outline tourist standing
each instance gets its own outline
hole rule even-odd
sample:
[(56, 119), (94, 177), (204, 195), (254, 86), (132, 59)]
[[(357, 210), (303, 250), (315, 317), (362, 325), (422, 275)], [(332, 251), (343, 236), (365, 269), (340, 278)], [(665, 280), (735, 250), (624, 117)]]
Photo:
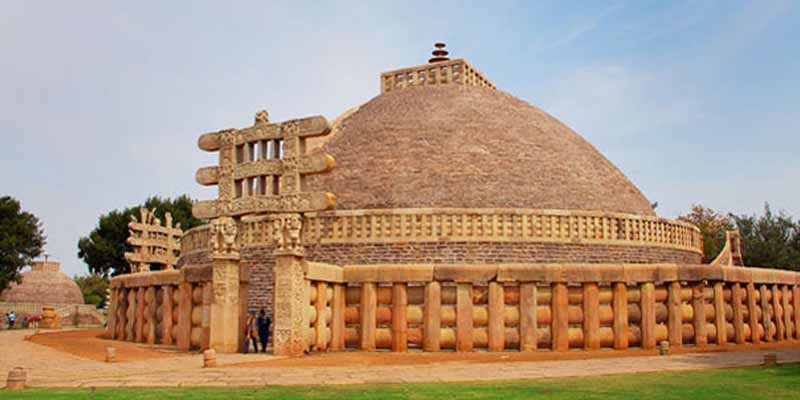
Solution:
[(245, 344), (244, 353), (249, 353), (249, 347), (251, 341), (255, 353), (258, 353), (258, 342), (256, 321), (255, 312), (250, 312), (247, 318), (244, 329), (245, 339)]
[(8, 314), (8, 319), (9, 329), (13, 329), (15, 324), (16, 316), (13, 310)]
[(261, 309), (258, 316), (257, 321), (258, 335), (260, 340), (261, 346), (261, 351), (266, 354), (267, 345), (269, 338), (270, 328), (271, 322), (271, 318), (267, 316), (264, 309)]

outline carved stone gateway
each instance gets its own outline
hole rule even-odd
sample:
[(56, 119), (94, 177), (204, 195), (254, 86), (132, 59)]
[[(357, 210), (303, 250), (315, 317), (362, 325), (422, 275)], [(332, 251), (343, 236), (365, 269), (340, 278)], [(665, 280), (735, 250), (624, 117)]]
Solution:
[(179, 222), (173, 227), (172, 217), (170, 213), (165, 214), (165, 223), (162, 227), (160, 219), (155, 217), (155, 209), (151, 210), (140, 208), (140, 220), (131, 215), (132, 221), (128, 224), (130, 234), (127, 241), (133, 248), (133, 252), (125, 253), (125, 258), (130, 264), (131, 273), (145, 272), (150, 271), (150, 264), (162, 264), (164, 269), (174, 269), (179, 255), (181, 238), (183, 234)]
[(219, 152), (219, 166), (200, 168), (195, 178), (202, 185), (218, 185), (218, 196), (217, 200), (201, 201), (194, 205), (193, 214), (198, 218), (211, 219), (210, 241), (213, 257), (213, 301), (211, 309), (210, 347), (220, 352), (233, 352), (241, 339), (240, 313), (244, 308), (239, 305), (239, 259), (238, 218), (245, 215), (267, 214), (273, 229), (270, 240), (275, 246), (275, 268), (274, 353), (278, 355), (301, 355), (308, 346), (305, 337), (307, 298), (302, 264), (303, 250), (301, 238), (303, 212), (320, 211), (333, 208), (336, 198), (331, 192), (305, 192), (305, 176), (330, 171), (334, 165), (333, 158), (319, 149), (306, 155), (306, 138), (325, 135), (330, 132), (330, 125), (324, 117), (318, 116), (277, 123), (269, 123), (267, 111), (256, 113), (254, 126), (241, 129), (228, 129), (206, 134), (200, 137), (198, 144), (202, 150)]

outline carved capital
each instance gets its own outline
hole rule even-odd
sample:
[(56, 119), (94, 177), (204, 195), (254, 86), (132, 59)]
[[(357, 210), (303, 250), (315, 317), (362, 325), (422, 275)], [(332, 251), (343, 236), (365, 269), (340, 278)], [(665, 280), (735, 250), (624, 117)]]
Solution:
[(239, 257), (239, 246), (237, 240), (238, 227), (236, 221), (230, 217), (221, 217), (211, 221), (211, 231), (210, 242), (214, 257)]
[(302, 215), (298, 213), (284, 213), (280, 214), (273, 214), (269, 216), (269, 220), (271, 227), (271, 241), (274, 245), (276, 255), (291, 255), (304, 256), (304, 250), (301, 239), (302, 225), (303, 227)]

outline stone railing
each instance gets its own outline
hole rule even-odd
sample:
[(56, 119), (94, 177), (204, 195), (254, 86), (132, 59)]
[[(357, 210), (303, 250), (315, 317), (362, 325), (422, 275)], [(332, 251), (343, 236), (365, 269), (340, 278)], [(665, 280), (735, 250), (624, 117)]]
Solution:
[[(575, 243), (659, 247), (691, 251), (702, 255), (703, 248), (702, 235), (698, 228), (688, 223), (660, 218), (626, 214), (583, 211), (495, 209), (400, 209), (394, 210), (331, 211), (304, 214), (303, 243), (310, 244), (354, 243), (383, 243), (417, 241), (436, 241), (444, 239), (451, 241)], [(246, 246), (258, 246), (269, 245), (273, 227), (265, 216), (243, 218), (239, 227), (239, 242)], [(210, 233), (209, 226), (199, 226), (186, 231), (182, 240), (182, 255), (209, 248)]]
[[(660, 341), (668, 341), (672, 347), (775, 342), (800, 338), (797, 323), (800, 318), (800, 276), (795, 272), (739, 267), (714, 267), (707, 265), (566, 265), (366, 265), (344, 266), (340, 278), (329, 273), (325, 283), (308, 282), (310, 304), (306, 315), (309, 325), (306, 346), (319, 348), (321, 317), (331, 315), (330, 322), (321, 328), (344, 326), (344, 347), (364, 350), (387, 349), (404, 352), (409, 348), (421, 348), (427, 351), (450, 349), (465, 351), (484, 349), (491, 351), (516, 350), (527, 351), (544, 348), (560, 351), (576, 348), (589, 349), (639, 347), (652, 350)], [(336, 329), (332, 329), (331, 350), (341, 349), (341, 343)], [(343, 316), (341, 312), (341, 294), (337, 297), (339, 285), (345, 285)], [(323, 292), (325, 304), (317, 302)]]
[(447, 84), (459, 84), (471, 86), (481, 86), (496, 89), (495, 85), (476, 69), (462, 59), (451, 60), (385, 72), (381, 74), (381, 93), (418, 86), (427, 86)]
[[(211, 309), (214, 302), (213, 266), (193, 266), (189, 265), (177, 270), (168, 270), (130, 274), (116, 277), (111, 280), (111, 299), (108, 321), (108, 331), (111, 339), (153, 344), (175, 345), (181, 350), (197, 349), (201, 350), (208, 349), (211, 338)], [(244, 318), (246, 314), (249, 273), (247, 268), (240, 268), (239, 299), (241, 307), (240, 318)], [(244, 347), (241, 339), (240, 347)]]
[(185, 256), (197, 251), (208, 251), (210, 248), (211, 226), (207, 224), (192, 228), (184, 232), (184, 234), (181, 240), (181, 256)]
[(307, 328), (305, 338), (308, 351), (344, 350), (345, 312), (345, 286), (342, 282), (342, 268), (328, 264), (316, 263), (306, 263), (304, 284), (309, 302), (306, 313)]

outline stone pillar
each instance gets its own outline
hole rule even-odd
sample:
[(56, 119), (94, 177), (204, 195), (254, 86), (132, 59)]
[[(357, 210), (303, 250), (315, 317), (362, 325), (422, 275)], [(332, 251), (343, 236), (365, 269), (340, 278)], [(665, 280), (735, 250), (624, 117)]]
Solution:
[(457, 289), (456, 334), (456, 345), (457, 351), (466, 352), (471, 352), (473, 349), (473, 308), (472, 283), (457, 283)]
[(537, 288), (535, 283), (520, 283), (520, 299), (519, 301), (520, 315), (519, 327), (520, 331), (520, 351), (535, 351), (538, 345), (537, 340), (538, 327), (537, 314)]
[(117, 303), (119, 302), (119, 298), (118, 294), (119, 290), (115, 289), (111, 289), (109, 306), (108, 313), (108, 319), (107, 334), (109, 338), (113, 340), (117, 338)]
[(316, 288), (312, 287), (311, 290), (317, 290), (317, 296), (315, 304), (317, 318), (314, 327), (316, 334), (316, 338), (315, 351), (326, 351), (328, 347), (328, 337), (329, 327), (327, 326), (326, 315), (328, 303), (327, 290), (328, 286), (326, 282), (317, 282)]
[(737, 344), (741, 344), (745, 343), (744, 325), (742, 297), (742, 290), (740, 283), (737, 282), (732, 285), (731, 290), (732, 296), (733, 322), (735, 340)]
[(725, 318), (725, 303), (724, 294), (725, 288), (723, 282), (714, 282), (714, 323), (717, 329), (717, 345), (723, 345), (728, 342), (728, 322)]
[(694, 335), (694, 343), (696, 347), (702, 347), (707, 345), (707, 336), (705, 306), (704, 282), (698, 282), (692, 288), (692, 296)]
[(145, 303), (144, 298), (146, 289), (144, 287), (140, 287), (136, 289), (136, 305), (135, 314), (134, 331), (134, 335), (135, 341), (140, 343), (144, 341), (144, 334), (143, 327), (144, 319)]
[(682, 344), (682, 313), (681, 306), (682, 302), (681, 295), (681, 283), (676, 281), (677, 282), (670, 282), (668, 289), (668, 337), (670, 345), (676, 347), (680, 347)]
[(489, 304), (488, 341), (488, 347), (489, 351), (494, 352), (503, 351), (505, 343), (505, 319), (504, 290), (502, 284), (497, 282), (489, 282), (489, 296), (488, 300)]
[(795, 332), (795, 338), (800, 340), (800, 286), (794, 286), (792, 290), (793, 290), (793, 306), (794, 310)]
[(440, 351), (441, 319), (441, 287), (439, 282), (433, 281), (427, 283), (425, 287), (424, 300), (424, 306), (423, 317), (424, 321), (423, 348), (425, 351), (436, 352)]
[(162, 317), (161, 322), (161, 343), (167, 345), (173, 344), (174, 341), (173, 336), (173, 294), (173, 287), (170, 285), (166, 285), (162, 287), (162, 298), (161, 313)]
[(599, 291), (598, 284), (594, 282), (587, 282), (583, 284), (583, 318), (584, 348), (587, 350), (596, 350), (600, 349), (600, 345), (599, 330), (600, 326), (599, 317)]
[(757, 344), (761, 343), (761, 340), (758, 329), (758, 325), (759, 323), (756, 314), (758, 309), (755, 297), (756, 290), (755, 289), (755, 285), (751, 282), (746, 285), (748, 307), (749, 313), (749, 323), (751, 330), (751, 341), (753, 344)]
[(625, 283), (621, 282), (613, 283), (613, 306), (614, 320), (613, 324), (614, 340), (614, 348), (618, 350), (624, 350), (628, 348), (628, 309), (627, 288)]
[(759, 287), (761, 308), (762, 314), (762, 323), (765, 334), (765, 341), (770, 343), (773, 339), (773, 334), (775, 333), (775, 329), (771, 321), (769, 309), (768, 290), (766, 284), (760, 284)]
[(727, 342), (727, 322), (725, 316), (725, 302), (723, 297), (724, 295), (724, 287), (722, 282), (715, 282), (713, 286), (715, 315), (716, 335), (716, 341), (717, 345), (725, 345)]
[(783, 313), (783, 317), (785, 333), (784, 340), (789, 340), (793, 338), (793, 329), (795, 328), (792, 323), (792, 317), (789, 311), (789, 290), (787, 285), (781, 285), (782, 296), (781, 297)]
[(408, 304), (407, 293), (407, 285), (404, 283), (394, 283), (392, 287), (392, 351), (399, 352), (406, 352), (408, 340), (407, 337), (407, 308)]
[(146, 302), (145, 315), (145, 320), (147, 324), (147, 328), (143, 334), (146, 342), (151, 345), (155, 344), (156, 340), (156, 286), (149, 286), (146, 290), (145, 294)]
[(641, 348), (648, 350), (655, 349), (656, 345), (655, 330), (656, 321), (655, 312), (655, 299), (654, 284), (650, 282), (640, 284), (641, 331), (642, 338), (641, 343)]
[(373, 282), (364, 282), (361, 287), (360, 308), (360, 346), (361, 350), (372, 351), (376, 350), (376, 326), (377, 304), (377, 284)]
[(330, 349), (333, 351), (342, 351), (345, 347), (345, 319), (344, 315), (346, 306), (345, 299), (345, 285), (341, 283), (338, 283), (333, 285), (333, 298), (331, 306), (332, 317), (331, 320), (331, 344)]
[(239, 336), (243, 329), (240, 325), (240, 307), (239, 298), (240, 292), (239, 287), (240, 277), (239, 256), (237, 252), (227, 254), (214, 254), (211, 288), (213, 295), (211, 303), (209, 342), (209, 348), (214, 350), (218, 353), (234, 353), (238, 351), (239, 345)]
[(568, 307), (568, 291), (566, 283), (553, 283), (551, 291), (551, 348), (555, 351), (567, 351), (569, 348), (569, 343), (568, 330), (569, 326)]
[(193, 303), (192, 302), (192, 285), (190, 282), (182, 281), (179, 286), (179, 296), (177, 330), (175, 333), (175, 342), (179, 350), (184, 351), (188, 351), (191, 347), (191, 330), (192, 326), (191, 317)]
[(775, 341), (782, 341), (784, 338), (784, 326), (783, 313), (779, 313), (779, 309), (782, 308), (779, 298), (781, 294), (778, 284), (773, 284), (771, 289), (772, 293), (772, 304), (773, 316), (775, 327), (776, 336), (775, 337)]
[(274, 278), (274, 325), (273, 354), (284, 356), (298, 356), (303, 355), (306, 348), (304, 331), (309, 324), (305, 312), (309, 298), (304, 295), (304, 275), (302, 263), (302, 253), (288, 250), (282, 250), (275, 253)]

